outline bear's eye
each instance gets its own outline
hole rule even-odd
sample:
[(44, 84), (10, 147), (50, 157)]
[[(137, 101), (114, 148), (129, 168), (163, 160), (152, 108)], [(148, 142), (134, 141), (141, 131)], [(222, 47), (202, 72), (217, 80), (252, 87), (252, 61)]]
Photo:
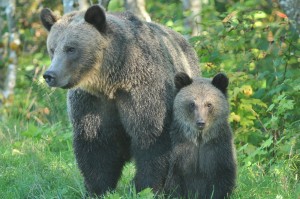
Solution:
[(207, 106), (210, 110), (212, 108), (212, 104), (210, 103), (206, 103), (206, 108)]
[(192, 112), (194, 110), (196, 105), (195, 106), (195, 102), (190, 102), (189, 107)]
[(66, 53), (74, 53), (75, 52), (75, 48), (73, 47), (66, 47), (65, 50)]
[(54, 52), (54, 48), (51, 48), (50, 51), (50, 52), (53, 56)]

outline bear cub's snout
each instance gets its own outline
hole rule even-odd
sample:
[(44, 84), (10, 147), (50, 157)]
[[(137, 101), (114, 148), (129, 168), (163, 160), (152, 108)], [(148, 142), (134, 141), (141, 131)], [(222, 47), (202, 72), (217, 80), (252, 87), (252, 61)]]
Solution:
[(205, 127), (205, 121), (201, 119), (198, 119), (196, 122), (196, 124), (199, 130), (203, 130)]

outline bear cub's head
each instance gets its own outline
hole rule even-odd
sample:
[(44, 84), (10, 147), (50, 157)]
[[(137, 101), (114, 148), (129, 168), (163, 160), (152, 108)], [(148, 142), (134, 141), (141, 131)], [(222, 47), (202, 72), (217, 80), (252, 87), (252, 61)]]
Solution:
[(216, 136), (217, 132), (224, 122), (227, 123), (229, 112), (229, 107), (227, 99), (227, 89), (229, 82), (227, 76), (221, 73), (218, 74), (211, 79), (203, 78), (199, 77), (192, 79), (185, 73), (179, 73), (174, 77), (175, 85), (178, 91), (174, 101), (173, 110), (173, 121), (175, 122), (176, 126), (186, 139), (197, 144), (198, 141), (203, 139), (206, 140)]

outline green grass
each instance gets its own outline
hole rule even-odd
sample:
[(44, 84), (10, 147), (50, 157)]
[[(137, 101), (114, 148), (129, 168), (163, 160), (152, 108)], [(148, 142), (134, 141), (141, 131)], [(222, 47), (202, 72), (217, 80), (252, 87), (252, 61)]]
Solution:
[(250, 166), (244, 166), (239, 168), (239, 173), (237, 187), (234, 194), (234, 198), (249, 198), (262, 199), (266, 198), (281, 199), (287, 199), (285, 198), (295, 199), (299, 198), (300, 194), (300, 186), (297, 171), (293, 169), (293, 165), (295, 162), (295, 160), (290, 160), (286, 161), (282, 160), (283, 161), (279, 161), (270, 168), (266, 169), (260, 163), (256, 163)]
[[(38, 129), (45, 134), (35, 137), (30, 135), (27, 128), (34, 129), (28, 125), (23, 129), (17, 126), (10, 128), (4, 125), (0, 126), (0, 198), (12, 199), (19, 198), (82, 198), (85, 194), (83, 180), (77, 167), (73, 153), (71, 137), (71, 129), (67, 128), (67, 132), (61, 133), (57, 133), (60, 129), (64, 129), (62, 124), (59, 123), (51, 126), (39, 126), (34, 130)], [(270, 166), (263, 165), (258, 162), (239, 167), (239, 171), (237, 187), (232, 198), (236, 199), (241, 198), (265, 198), (284, 199), (289, 198), (294, 199), (300, 197), (299, 171), (297, 170), (300, 161), (299, 156), (294, 156), (294, 158), (286, 160), (277, 160)], [(122, 177), (115, 191), (107, 194), (105, 198), (153, 198), (154, 195), (149, 188), (142, 192), (137, 194), (131, 183), (135, 170), (134, 165), (131, 163), (125, 166)], [(35, 135), (40, 134), (37, 131)]]
[[(0, 198), (61, 198), (65, 196), (69, 198), (78, 198), (83, 195), (84, 191), (80, 174), (76, 166), (71, 145), (67, 143), (56, 143), (58, 140), (53, 141), (45, 139), (26, 138), (8, 129), (6, 132), (1, 131), (0, 162), (0, 169), (1, 173), (0, 182)], [(53, 147), (57, 144), (67, 144), (67, 146), (58, 151)]]

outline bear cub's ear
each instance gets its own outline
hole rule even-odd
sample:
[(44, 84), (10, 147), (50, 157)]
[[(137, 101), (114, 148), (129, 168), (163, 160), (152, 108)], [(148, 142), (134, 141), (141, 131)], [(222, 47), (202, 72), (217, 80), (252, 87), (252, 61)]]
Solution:
[(212, 84), (217, 88), (227, 97), (227, 88), (229, 84), (229, 80), (227, 76), (225, 74), (221, 73), (220, 73), (215, 76), (214, 77), (212, 81)]
[(40, 15), (40, 19), (44, 27), (49, 31), (51, 30), (51, 28), (53, 25), (58, 19), (58, 18), (50, 9), (46, 8), (45, 8), (41, 11)]
[(189, 85), (192, 84), (193, 80), (185, 73), (183, 72), (179, 72), (181, 73), (178, 73), (175, 75), (174, 82), (177, 89), (179, 90), (184, 87)]
[(91, 24), (95, 27), (101, 32), (104, 32), (106, 28), (106, 18), (104, 9), (98, 5), (94, 5), (90, 7), (89, 7), (86, 12), (84, 17), (85, 21)]

